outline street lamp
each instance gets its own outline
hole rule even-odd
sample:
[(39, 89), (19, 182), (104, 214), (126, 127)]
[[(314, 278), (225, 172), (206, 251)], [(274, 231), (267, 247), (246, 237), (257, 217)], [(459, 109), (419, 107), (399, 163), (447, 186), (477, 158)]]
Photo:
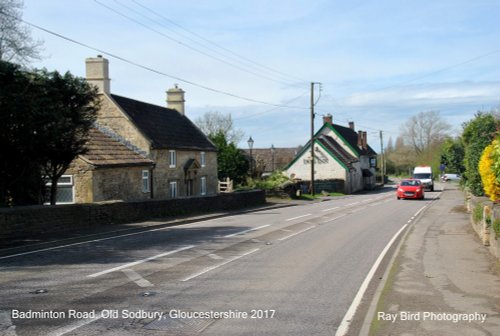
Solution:
[(250, 175), (253, 176), (252, 161), (252, 152), (254, 141), (251, 136), (250, 136), (247, 142), (250, 150)]
[(272, 158), (272, 171), (270, 172), (274, 172), (274, 168), (275, 156), (275, 152), (276, 150), (273, 144), (272, 144), (271, 148)]

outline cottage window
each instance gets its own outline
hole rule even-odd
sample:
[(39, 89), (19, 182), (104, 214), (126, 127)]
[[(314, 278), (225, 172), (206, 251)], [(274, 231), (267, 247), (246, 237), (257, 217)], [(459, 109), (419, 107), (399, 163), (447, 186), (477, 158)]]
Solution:
[[(74, 203), (74, 190), (73, 175), (63, 175), (57, 180), (57, 185), (56, 204), (69, 204)], [(46, 200), (50, 200), (50, 188), (52, 184), (49, 180), (46, 184), (47, 194)], [(44, 204), (50, 204), (48, 202)]]
[(176, 166), (176, 151), (174, 150), (170, 150), (169, 153), (169, 167), (171, 168), (175, 168)]
[(143, 170), (142, 173), (142, 192), (146, 193), (149, 192), (150, 192), (150, 174), (149, 170)]
[(205, 167), (206, 165), (206, 159), (205, 152), (201, 152), (200, 155), (200, 159), (201, 167)]
[(201, 195), (206, 195), (207, 189), (206, 181), (206, 177), (204, 176), (202, 177), (201, 177), (200, 181), (201, 189), (200, 191)]
[(172, 198), (176, 198), (177, 196), (177, 182), (175, 181), (169, 183), (170, 187), (170, 197)]

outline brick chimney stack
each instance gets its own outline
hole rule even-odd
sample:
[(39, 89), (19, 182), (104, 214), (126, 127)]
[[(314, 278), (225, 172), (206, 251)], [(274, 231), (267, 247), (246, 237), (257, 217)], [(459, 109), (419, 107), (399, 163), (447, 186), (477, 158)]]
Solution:
[(86, 58), (85, 62), (86, 64), (86, 78), (87, 82), (93, 85), (98, 87), (99, 93), (105, 93), (109, 94), (110, 92), (109, 64), (109, 61), (101, 55), (97, 55), (97, 57), (93, 58)]
[(323, 123), (325, 124), (329, 123), (328, 124), (332, 125), (333, 123), (333, 119), (331, 114), (325, 114), (327, 115), (323, 116)]
[(358, 147), (361, 148), (363, 147), (363, 133), (362, 131), (358, 131), (358, 135), (357, 142)]
[(168, 108), (177, 110), (181, 115), (185, 115), (185, 102), (184, 95), (185, 91), (184, 91), (175, 84), (174, 88), (169, 89), (166, 93), (167, 93), (167, 100), (166, 98)]
[(367, 147), (367, 132), (364, 131), (363, 134), (363, 147), (362, 145), (363, 149), (365, 149), (366, 151)]
[(349, 124), (349, 128), (354, 131), (355, 131), (355, 125), (353, 121), (350, 121)]

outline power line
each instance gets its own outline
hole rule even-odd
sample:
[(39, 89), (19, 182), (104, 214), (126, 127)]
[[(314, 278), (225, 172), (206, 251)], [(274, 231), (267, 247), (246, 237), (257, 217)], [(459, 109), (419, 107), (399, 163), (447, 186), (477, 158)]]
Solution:
[(272, 103), (239, 95), (225, 91), (206, 86), (183, 78), (168, 74), (163, 72), (127, 59), (123, 57), (93, 46), (78, 41), (35, 24), (32, 23), (20, 18), (15, 17), (0, 10), (0, 14), (4, 15), (24, 23), (32, 27), (77, 45), (90, 49), (134, 66), (148, 71), (153, 73), (173, 79), (199, 88), (209, 91), (221, 94), (238, 99), (260, 104), (284, 108), (301, 109), (308, 109), (308, 107), (290, 106)]
[(264, 79), (277, 83), (287, 85), (288, 83), (278, 80), (272, 78), (252, 71), (244, 68), (235, 64), (229, 62), (216, 56), (212, 55), (197, 48), (191, 46), (168, 35), (160, 31), (121, 12), (116, 9), (109, 6), (97, 0), (94, 0), (94, 2), (120, 16), (141, 26), (159, 35), (184, 47), (201, 54), (205, 56), (242, 71)]
[[(269, 113), (279, 109), (283, 107), (277, 107), (275, 108), (261, 112), (260, 112), (233, 119), (236, 120), (241, 120), (250, 118), (261, 115)], [(287, 104), (291, 103), (301, 98), (307, 94), (308, 94), (308, 92), (304, 92), (304, 93), (290, 100), (286, 101), (286, 105)]]
[(131, 0), (132, 2), (155, 15), (175, 26), (200, 39), (228, 53), (259, 67), (275, 73), (285, 77), (300, 81), (301, 82), (309, 82), (304, 79), (290, 75), (267, 66), (254, 61), (233, 51), (218, 44), (188, 29), (168, 18), (163, 15), (159, 14), (155, 11), (140, 3), (135, 0)]

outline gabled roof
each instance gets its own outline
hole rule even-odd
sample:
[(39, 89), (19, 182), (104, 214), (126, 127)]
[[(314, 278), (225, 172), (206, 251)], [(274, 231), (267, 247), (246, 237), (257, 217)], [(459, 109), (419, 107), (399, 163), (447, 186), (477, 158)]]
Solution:
[(189, 119), (175, 110), (127, 98), (113, 94), (110, 94), (112, 98), (151, 142), (152, 148), (159, 149), (188, 149), (195, 150), (216, 151), (216, 147)]
[(152, 166), (154, 165), (153, 161), (144, 157), (130, 149), (119, 141), (114, 139), (95, 128), (91, 128), (89, 131), (89, 139), (86, 145), (88, 151), (80, 156), (83, 160), (93, 165), (97, 168), (104, 167), (118, 167), (141, 166)]
[(331, 137), (326, 135), (320, 135), (317, 140), (331, 155), (335, 157), (340, 161), (347, 167), (352, 167), (352, 163), (360, 161), (352, 155), (347, 151), (335, 140)]
[(358, 135), (353, 129), (335, 124), (326, 124), (326, 122), (324, 126), (330, 127), (330, 129), (334, 129), (348, 144), (358, 155), (363, 155), (374, 156), (378, 154), (367, 144), (367, 149), (362, 149), (358, 147)]

